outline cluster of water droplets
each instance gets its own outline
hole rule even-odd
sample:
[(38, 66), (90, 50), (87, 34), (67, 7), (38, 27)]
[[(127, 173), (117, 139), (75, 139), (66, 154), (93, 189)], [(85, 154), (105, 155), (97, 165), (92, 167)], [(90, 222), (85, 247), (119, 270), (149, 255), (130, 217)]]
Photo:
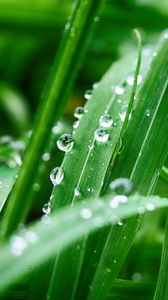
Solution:
[(36, 233), (32, 231), (24, 229), (23, 229), (19, 232), (22, 234), (18, 235), (13, 235), (10, 240), (10, 250), (13, 255), (18, 256), (22, 255), (23, 253), (29, 245), (30, 244), (34, 244), (38, 241), (38, 237)]

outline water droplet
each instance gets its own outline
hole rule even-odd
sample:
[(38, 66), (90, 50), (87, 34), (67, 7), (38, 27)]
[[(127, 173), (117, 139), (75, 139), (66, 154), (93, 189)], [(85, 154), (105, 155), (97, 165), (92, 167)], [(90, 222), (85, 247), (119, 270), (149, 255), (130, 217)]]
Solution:
[(79, 186), (78, 188), (77, 186), (74, 190), (74, 195), (77, 197), (79, 197), (81, 194)]
[(79, 106), (78, 108), (77, 106), (74, 112), (74, 117), (78, 118), (79, 120), (83, 115), (83, 114), (87, 112), (87, 110), (83, 107)]
[(168, 39), (168, 29), (166, 29), (163, 33), (163, 37), (164, 39)]
[[(134, 82), (134, 75), (129, 75), (127, 78), (127, 83), (131, 86), (133, 86)], [(137, 80), (137, 81), (138, 86), (142, 81), (142, 75), (139, 74)]]
[(90, 100), (92, 97), (92, 90), (87, 90), (84, 95), (84, 98), (88, 100)]
[(119, 116), (122, 122), (124, 122), (126, 115), (126, 111), (125, 112), (121, 112), (120, 111)]
[(45, 162), (50, 160), (51, 156), (50, 153), (44, 153), (42, 157), (43, 161), (45, 161)]
[(34, 183), (33, 186), (33, 190), (36, 192), (38, 192), (40, 189), (41, 188), (39, 183)]
[(117, 99), (117, 102), (120, 103), (123, 101), (121, 99)]
[(61, 150), (65, 152), (67, 152), (71, 150), (73, 146), (74, 142), (73, 137), (71, 134), (64, 134), (58, 139), (57, 143), (57, 147)]
[(92, 214), (91, 210), (87, 208), (83, 208), (82, 210), (81, 208), (80, 215), (83, 217), (81, 218), (87, 219), (91, 218)]
[(146, 116), (149, 117), (150, 115), (150, 110), (148, 108), (146, 111)]
[(140, 281), (142, 279), (142, 275), (140, 273), (136, 272), (137, 273), (133, 273), (132, 278), (133, 281)]
[(103, 225), (103, 219), (100, 217), (96, 217), (93, 221), (95, 226), (98, 227), (102, 227)]
[(96, 16), (94, 19), (95, 24), (96, 23), (99, 22), (100, 18)]
[(64, 177), (64, 173), (62, 168), (61, 167), (57, 167), (53, 169), (50, 174), (50, 179), (53, 185), (56, 186), (54, 185), (59, 185), (62, 181)]
[(73, 26), (70, 30), (70, 35), (73, 39), (75, 37), (76, 33), (76, 28)]
[(47, 203), (45, 203), (42, 209), (43, 213), (48, 215), (49, 213), (50, 215), (51, 209), (51, 203), (49, 202)]
[(97, 82), (93, 84), (93, 89), (97, 89), (99, 87), (99, 83)]
[(68, 31), (70, 27), (70, 22), (67, 22), (65, 26), (65, 31)]
[(146, 204), (146, 209), (149, 211), (154, 211), (155, 210), (155, 206), (154, 203), (150, 202)]
[(145, 208), (143, 206), (139, 206), (141, 207), (138, 207), (138, 212), (140, 215), (145, 213)]
[(14, 255), (19, 256), (21, 255), (26, 248), (27, 247), (27, 243), (25, 239), (19, 236), (14, 235), (14, 236), (11, 237), (10, 243), (11, 247), (11, 251)]
[(124, 87), (120, 86), (116, 86), (114, 89), (114, 91), (117, 95), (121, 95), (124, 94)]
[(153, 57), (156, 57), (157, 56), (157, 52), (153, 52)]
[(131, 194), (133, 191), (133, 184), (130, 179), (124, 178), (118, 178), (111, 182), (110, 187), (110, 189), (119, 195), (127, 195), (127, 196)]
[(95, 140), (102, 143), (106, 143), (107, 142), (109, 138), (109, 134), (107, 132), (104, 128), (99, 128), (95, 131), (94, 136)]
[(108, 114), (107, 113), (103, 115), (102, 115), (99, 120), (100, 126), (107, 128), (111, 127), (113, 125), (113, 121), (112, 117)]
[(123, 203), (127, 203), (128, 199), (127, 196), (123, 195), (117, 195), (119, 196), (115, 196), (112, 200), (109, 201), (109, 206), (112, 208), (117, 208), (120, 203), (125, 204)]
[(36, 243), (38, 239), (37, 234), (35, 232), (31, 231), (26, 231), (25, 234), (25, 236), (28, 242), (30, 242), (32, 244)]
[(57, 123), (52, 129), (52, 133), (54, 134), (58, 134), (63, 130), (63, 126), (61, 122), (57, 122)]
[(114, 263), (116, 263), (116, 260), (113, 260)]
[(78, 120), (73, 123), (73, 127), (74, 129), (78, 128), (79, 124), (79, 120)]

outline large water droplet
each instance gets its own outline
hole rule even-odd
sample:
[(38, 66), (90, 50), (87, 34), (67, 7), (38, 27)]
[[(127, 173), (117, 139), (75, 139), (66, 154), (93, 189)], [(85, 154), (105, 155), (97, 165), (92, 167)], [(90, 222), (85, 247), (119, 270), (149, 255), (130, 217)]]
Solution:
[(74, 143), (73, 136), (70, 134), (64, 134), (58, 139), (57, 144), (58, 148), (63, 151), (66, 152), (70, 151), (72, 148)]
[(106, 143), (107, 142), (109, 138), (109, 134), (107, 132), (104, 128), (99, 128), (95, 131), (94, 136), (95, 140), (102, 143)]
[(57, 167), (53, 169), (50, 174), (50, 179), (53, 185), (59, 185), (62, 181), (64, 177), (64, 173), (62, 168), (61, 167)]
[(47, 203), (45, 203), (42, 209), (43, 213), (48, 215), (49, 213), (50, 215), (51, 209), (51, 203), (49, 202)]
[(113, 124), (113, 120), (111, 116), (109, 115), (111, 114), (107, 114), (107, 113), (103, 115), (102, 115), (99, 120), (100, 126), (107, 128), (111, 127)]
[(154, 203), (150, 202), (146, 204), (146, 209), (149, 211), (154, 211), (155, 210), (155, 206)]
[(110, 189), (116, 193), (116, 194), (121, 195), (130, 195), (133, 191), (133, 184), (130, 179), (124, 178), (118, 178), (111, 182), (110, 187)]
[(74, 117), (78, 118), (79, 119), (82, 117), (85, 112), (87, 112), (87, 110), (83, 107), (79, 106), (78, 108), (77, 106), (74, 112)]
[(114, 91), (117, 95), (121, 95), (124, 94), (124, 90), (125, 92), (124, 87), (120, 86), (116, 86), (114, 89)]
[(92, 90), (87, 90), (84, 95), (84, 98), (88, 100), (90, 100), (92, 97)]

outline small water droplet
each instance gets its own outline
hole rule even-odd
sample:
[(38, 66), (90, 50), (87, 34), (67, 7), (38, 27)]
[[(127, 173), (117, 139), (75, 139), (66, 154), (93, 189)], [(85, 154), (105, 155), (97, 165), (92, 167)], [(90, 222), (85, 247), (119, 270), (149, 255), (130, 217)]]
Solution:
[(124, 195), (128, 196), (129, 195), (133, 192), (133, 184), (130, 179), (124, 178), (118, 178), (111, 182), (110, 187), (110, 189), (119, 195)]
[(39, 182), (38, 184), (37, 182), (33, 184), (33, 190), (36, 192), (40, 191), (40, 187), (41, 189)]
[(107, 142), (109, 138), (109, 134), (107, 132), (104, 128), (99, 128), (95, 131), (94, 136), (95, 140), (102, 143), (106, 143)]
[(48, 215), (49, 213), (50, 215), (51, 209), (51, 203), (49, 202), (47, 203), (45, 203), (42, 209), (43, 213)]
[(134, 273), (133, 272), (132, 279), (134, 281), (140, 281), (142, 279), (142, 275), (138, 272)]
[(90, 100), (92, 97), (92, 90), (87, 90), (84, 95), (84, 98), (88, 100)]
[(87, 112), (87, 110), (83, 107), (79, 106), (78, 108), (77, 106), (74, 112), (74, 117), (78, 118), (79, 120), (83, 115), (83, 114)]
[(75, 37), (76, 33), (76, 29), (73, 25), (72, 28), (70, 30), (70, 35), (73, 39)]
[(57, 147), (61, 150), (65, 152), (67, 152), (71, 150), (73, 146), (74, 142), (73, 136), (70, 134), (64, 134), (58, 139), (57, 143)]
[(77, 197), (81, 196), (81, 192), (79, 187), (76, 187), (74, 190), (74, 195)]
[(0, 138), (0, 145), (6, 145), (12, 142), (13, 140), (11, 136), (7, 135), (3, 136)]
[(139, 206), (141, 207), (138, 207), (138, 212), (140, 215), (145, 213), (145, 208), (143, 206)]
[(126, 111), (125, 112), (121, 112), (120, 111), (119, 116), (122, 122), (124, 122), (126, 115)]
[(164, 39), (168, 39), (168, 29), (166, 29), (163, 33), (162, 35)]
[(154, 203), (150, 202), (146, 204), (146, 209), (149, 211), (154, 211), (155, 210), (155, 206)]
[(53, 126), (52, 131), (53, 134), (59, 134), (63, 129), (63, 124), (61, 122), (57, 122), (56, 125)]
[(99, 83), (97, 82), (93, 84), (93, 89), (97, 89), (99, 87)]
[(45, 162), (50, 160), (51, 156), (50, 153), (44, 153), (42, 157), (43, 161), (45, 161)]
[(92, 215), (92, 214), (91, 210), (87, 208), (83, 208), (82, 210), (81, 208), (80, 214), (82, 217), (82, 218), (86, 219), (90, 219)]
[(64, 173), (62, 168), (61, 167), (57, 167), (53, 169), (50, 174), (50, 179), (53, 185), (56, 186), (54, 185), (59, 185), (62, 181), (64, 177)]
[(27, 243), (25, 239), (19, 236), (13, 235), (15, 236), (12, 236), (10, 241), (11, 251), (14, 255), (19, 256), (21, 255), (26, 248), (27, 247)]
[[(127, 77), (127, 81), (128, 85), (133, 86), (134, 82), (134, 75), (130, 75)], [(137, 84), (139, 85), (142, 81), (142, 75), (139, 74), (137, 80)]]
[(105, 114), (101, 116), (99, 120), (100, 126), (107, 128), (111, 127), (113, 124), (113, 120), (111, 116), (110, 115), (110, 114), (105, 113)]
[(37, 234), (35, 232), (31, 231), (25, 231), (25, 236), (28, 242), (32, 244), (36, 243), (38, 239)]
[(148, 108), (146, 111), (146, 116), (149, 117), (150, 115), (150, 110)]
[(79, 120), (78, 120), (73, 123), (73, 127), (74, 129), (78, 128), (79, 124)]
[(95, 24), (96, 23), (99, 22), (100, 18), (96, 16), (94, 19)]
[(116, 260), (114, 258), (113, 262), (116, 263)]
[(124, 87), (120, 86), (116, 86), (114, 89), (114, 91), (117, 95), (121, 95), (124, 94), (124, 90), (125, 92)]

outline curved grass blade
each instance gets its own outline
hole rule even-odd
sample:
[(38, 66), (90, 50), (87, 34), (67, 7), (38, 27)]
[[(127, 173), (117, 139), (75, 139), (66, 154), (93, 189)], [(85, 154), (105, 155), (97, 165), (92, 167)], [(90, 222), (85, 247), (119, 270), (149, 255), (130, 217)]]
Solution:
[[(143, 194), (149, 195), (152, 191), (159, 175), (159, 171), (163, 165), (167, 155), (168, 143), (167, 137), (168, 125), (168, 117), (166, 109), (168, 100), (166, 92), (168, 80), (167, 74), (168, 62), (168, 43), (165, 35), (161, 40), (159, 45), (157, 54), (154, 58), (149, 70), (148, 75), (138, 95), (138, 100), (134, 112), (123, 137), (124, 148), (118, 160), (114, 166), (112, 174), (108, 182), (116, 178), (122, 177), (126, 177), (132, 180), (139, 192)], [(139, 218), (132, 218), (120, 228), (113, 226), (110, 231), (94, 277), (88, 299), (105, 299), (111, 286), (111, 284), (118, 274), (128, 252), (140, 222)], [(98, 240), (96, 247), (98, 248), (102, 241)], [(107, 273), (105, 269), (110, 268), (111, 272)], [(107, 183), (105, 188), (108, 188)]]
[(138, 282), (127, 280), (119, 279), (117, 279), (113, 282), (111, 290), (108, 297), (106, 298), (109, 300), (113, 300), (117, 299), (124, 300), (141, 300), (139, 299), (146, 300), (151, 300), (153, 299), (154, 289), (154, 285), (149, 283)]
[[(16, 232), (11, 238), (2, 245), (0, 251), (0, 268), (1, 280), (0, 291), (2, 291), (15, 282), (20, 277), (26, 273), (30, 267), (34, 267), (45, 261), (61, 248), (66, 247), (74, 241), (80, 239), (85, 235), (96, 230), (100, 230), (100, 219), (101, 221), (101, 227), (108, 226), (122, 217), (129, 217), (136, 214), (139, 207), (144, 207), (144, 213), (148, 207), (148, 203), (152, 202), (156, 209), (161, 208), (168, 207), (168, 199), (156, 196), (152, 196), (148, 199), (145, 197), (138, 195), (134, 195), (128, 198), (126, 203), (120, 203), (115, 209), (111, 208), (111, 201), (115, 201), (115, 197), (109, 195), (101, 199), (91, 199), (87, 205), (83, 205), (82, 203), (77, 204), (72, 208), (63, 208), (51, 217), (47, 216), (40, 221), (33, 225), (29, 226), (21, 231)], [(99, 226), (97, 222), (99, 219)]]
[[(103, 78), (96, 89), (93, 90), (92, 99), (88, 101), (84, 109), (84, 113), (80, 121), (80, 125), (75, 132), (74, 137), (74, 146), (72, 151), (66, 153), (62, 168), (65, 174), (63, 182), (54, 188), (53, 195), (53, 208), (55, 209), (60, 206), (72, 204), (77, 201), (82, 201), (86, 198), (99, 195), (103, 185), (104, 179), (111, 157), (118, 149), (118, 144), (123, 124), (123, 120), (119, 112), (125, 114), (130, 97), (132, 86), (126, 83), (126, 78), (135, 71), (135, 62), (134, 54), (116, 63), (107, 73)], [(54, 299), (56, 293), (59, 298), (70, 299), (70, 295), (75, 293), (81, 267), (83, 261), (86, 239), (79, 245), (78, 243), (79, 252), (76, 245), (61, 252), (56, 259), (48, 295), (48, 299)], [(110, 140), (106, 143), (101, 143), (96, 140), (94, 133), (100, 126), (99, 119), (108, 112), (114, 126), (110, 126), (106, 129)], [(134, 84), (134, 90), (131, 96), (131, 105), (128, 112), (129, 116), (133, 102), (139, 70), (141, 56), (139, 52), (136, 68), (136, 76)], [(62, 281), (66, 284), (66, 288), (60, 291), (60, 285)], [(123, 68), (128, 60), (130, 61), (126, 68)], [(122, 70), (120, 73), (116, 70)], [(97, 176), (93, 176), (96, 172)], [(128, 121), (128, 116), (125, 125)]]
[(168, 268), (168, 218), (167, 221), (165, 231), (165, 235), (163, 247), (161, 259), (161, 263), (159, 273), (157, 284), (154, 297), (154, 300), (166, 300), (168, 296), (168, 284), (167, 286), (168, 278), (167, 270)]
[(20, 170), (18, 179), (16, 183), (7, 208), (2, 225), (2, 235), (4, 238), (17, 228), (18, 224), (24, 219), (30, 206), (27, 200), (29, 187), (32, 186), (35, 174), (45, 147), (49, 138), (53, 122), (59, 118), (65, 106), (68, 94), (73, 82), (78, 69), (79, 63), (85, 49), (85, 45), (92, 26), (93, 20), (98, 8), (100, 1), (92, 0), (87, 1), (78, 0), (70, 23), (68, 23), (69, 28), (66, 30), (65, 35), (59, 49), (57, 57), (49, 79), (44, 91), (40, 107), (37, 116), (36, 124), (25, 155), (22, 167)]

